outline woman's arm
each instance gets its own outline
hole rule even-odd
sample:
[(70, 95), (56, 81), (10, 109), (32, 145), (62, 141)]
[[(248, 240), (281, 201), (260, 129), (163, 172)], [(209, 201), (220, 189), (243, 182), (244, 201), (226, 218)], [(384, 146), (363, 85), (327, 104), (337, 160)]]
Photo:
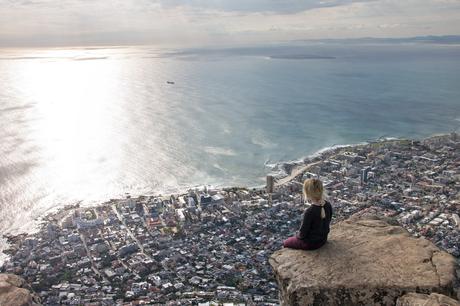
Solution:
[(310, 209), (306, 209), (304, 213), (302, 222), (300, 227), (296, 235), (297, 238), (299, 239), (303, 239), (307, 236), (310, 229), (312, 217), (312, 213)]

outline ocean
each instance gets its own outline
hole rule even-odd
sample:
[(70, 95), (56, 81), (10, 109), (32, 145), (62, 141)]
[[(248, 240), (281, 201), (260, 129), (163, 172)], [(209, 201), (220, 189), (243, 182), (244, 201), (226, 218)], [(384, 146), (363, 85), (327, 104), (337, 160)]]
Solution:
[(152, 47), (134, 47), (0, 50), (0, 233), (15, 233), (32, 230), (38, 218), (64, 205), (79, 202), (90, 204), (130, 195), (169, 193), (199, 185), (226, 186), (260, 186), (274, 164), (300, 159), (329, 146), (364, 142), (381, 137), (419, 138), (460, 129), (460, 45), (410, 44), (299, 43), (258, 46), (241, 46), (237, 48), (163, 49)]

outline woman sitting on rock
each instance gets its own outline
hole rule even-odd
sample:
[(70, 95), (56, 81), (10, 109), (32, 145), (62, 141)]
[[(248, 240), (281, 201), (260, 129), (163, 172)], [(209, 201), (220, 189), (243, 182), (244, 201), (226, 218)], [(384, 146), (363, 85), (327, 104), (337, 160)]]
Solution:
[(326, 243), (328, 234), (330, 229), (330, 223), (332, 216), (332, 207), (330, 203), (324, 199), (323, 184), (319, 179), (308, 179), (304, 181), (303, 189), (304, 199), (311, 205), (304, 211), (302, 223), (299, 230), (295, 236), (291, 237), (284, 241), (283, 246), (289, 248), (307, 250), (311, 250), (318, 249)]

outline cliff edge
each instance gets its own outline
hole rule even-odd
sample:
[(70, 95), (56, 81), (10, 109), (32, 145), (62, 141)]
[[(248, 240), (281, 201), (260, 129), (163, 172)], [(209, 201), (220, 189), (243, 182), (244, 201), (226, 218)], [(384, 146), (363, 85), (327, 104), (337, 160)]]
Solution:
[(436, 292), (452, 297), (456, 295), (454, 288), (456, 284), (456, 263), (454, 257), (438, 248), (428, 240), (421, 238), (412, 238), (406, 230), (401, 227), (392, 225), (374, 216), (355, 216), (332, 226), (328, 243), (319, 250), (307, 251), (288, 249), (277, 250), (270, 258), (269, 262), (274, 271), (280, 291), (280, 302), (285, 305), (395, 305), (398, 298), (409, 292), (428, 293)]
[(31, 306), (40, 305), (40, 301), (37, 295), (34, 293), (23, 279), (13, 274), (0, 274), (0, 306)]

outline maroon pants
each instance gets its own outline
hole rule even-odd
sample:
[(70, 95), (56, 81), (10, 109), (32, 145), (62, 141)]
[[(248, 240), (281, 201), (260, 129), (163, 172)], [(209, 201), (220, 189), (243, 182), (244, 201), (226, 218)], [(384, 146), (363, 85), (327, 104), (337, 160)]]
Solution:
[(287, 239), (283, 242), (283, 246), (286, 248), (298, 249), (305, 250), (312, 250), (320, 248), (323, 244), (311, 244), (299, 239), (295, 236), (294, 236)]

